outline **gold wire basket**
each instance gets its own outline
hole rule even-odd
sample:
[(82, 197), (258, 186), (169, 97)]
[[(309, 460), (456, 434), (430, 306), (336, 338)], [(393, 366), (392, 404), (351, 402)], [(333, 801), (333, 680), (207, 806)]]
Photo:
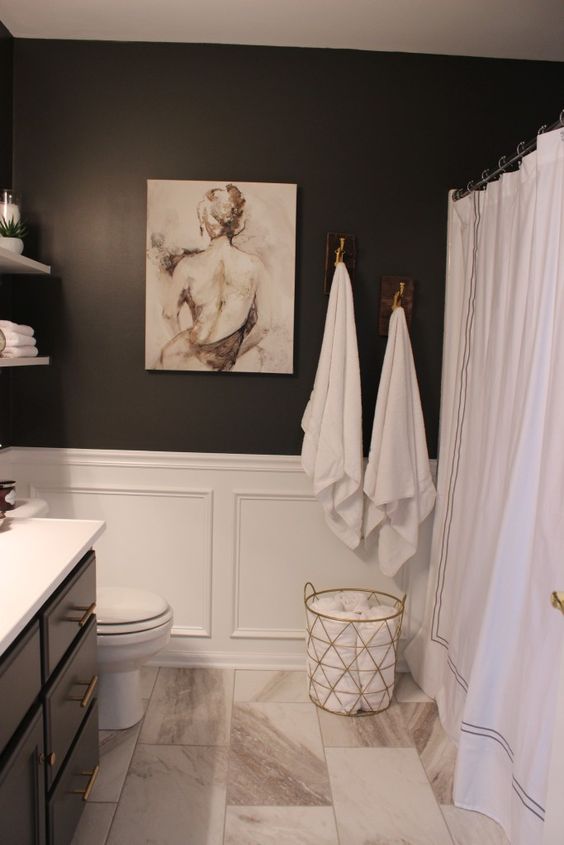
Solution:
[[(309, 695), (312, 702), (324, 710), (345, 715), (368, 715), (381, 712), (390, 706), (394, 687), (396, 659), (405, 605), (405, 596), (401, 599), (388, 593), (362, 588), (329, 589), (317, 591), (310, 581), (303, 586), (307, 625), (307, 652)], [(321, 596), (331, 597), (348, 593), (362, 594), (368, 607), (362, 618), (343, 612), (338, 615), (316, 609), (311, 605)], [(391, 613), (383, 618), (377, 608), (390, 608)], [(374, 619), (369, 613), (374, 609)]]

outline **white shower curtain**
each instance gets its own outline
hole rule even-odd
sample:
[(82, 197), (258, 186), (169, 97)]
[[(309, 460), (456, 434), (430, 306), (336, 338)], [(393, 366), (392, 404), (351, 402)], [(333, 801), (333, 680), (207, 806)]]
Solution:
[(459, 746), (453, 799), (457, 805), (492, 816), (503, 826), (513, 845), (536, 845), (541, 842), (559, 663), (564, 631), (560, 615), (550, 608), (550, 593), (564, 585), (564, 129), (539, 136), (537, 150), (525, 158), (519, 171), (504, 175), (498, 182), (449, 205), (449, 237), (442, 386), (438, 488), (428, 600), (424, 626), (407, 650), (407, 659), (415, 679), (438, 703), (442, 724)]

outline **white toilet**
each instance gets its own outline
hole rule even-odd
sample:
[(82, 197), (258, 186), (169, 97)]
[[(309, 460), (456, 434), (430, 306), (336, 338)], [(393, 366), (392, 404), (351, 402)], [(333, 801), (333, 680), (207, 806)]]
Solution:
[(97, 634), (99, 685), (99, 728), (107, 730), (125, 729), (137, 723), (143, 716), (140, 686), (140, 670), (142, 665), (164, 647), (169, 639), (173, 621), (173, 612), (167, 601), (157, 594), (144, 590), (117, 587), (113, 588), (97, 588)]

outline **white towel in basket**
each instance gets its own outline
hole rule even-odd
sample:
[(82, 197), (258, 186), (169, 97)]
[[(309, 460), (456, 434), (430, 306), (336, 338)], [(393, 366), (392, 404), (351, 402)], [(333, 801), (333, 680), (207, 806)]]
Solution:
[[(401, 617), (392, 618), (397, 612), (397, 608), (386, 605), (379, 605), (362, 612), (356, 627), (358, 632), (357, 651), (357, 666), (362, 695), (360, 702), (360, 710), (375, 711), (384, 709), (389, 705), (394, 686), (396, 658), (393, 642), (396, 636)], [(383, 620), (381, 621), (362, 621), (364, 620)]]
[[(327, 606), (330, 602), (325, 599), (320, 607), (320, 600), (313, 601), (307, 611), (309, 634), (308, 638), (307, 659), (313, 695), (322, 707), (337, 713), (351, 713), (359, 709), (360, 691), (356, 666), (357, 640), (357, 631), (351, 619), (361, 616), (348, 611), (333, 609)], [(320, 614), (328, 613), (337, 619), (330, 619)], [(342, 607), (341, 602), (336, 598), (333, 605)]]

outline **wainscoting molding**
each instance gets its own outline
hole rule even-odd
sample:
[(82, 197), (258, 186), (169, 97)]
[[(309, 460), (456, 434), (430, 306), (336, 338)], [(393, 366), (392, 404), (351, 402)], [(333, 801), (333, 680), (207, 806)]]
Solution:
[(108, 528), (96, 545), (99, 585), (133, 585), (165, 594), (175, 611), (175, 623), (169, 647), (157, 659), (162, 666), (207, 665), (259, 668), (300, 668), (305, 665), (303, 587), (310, 580), (320, 589), (334, 587), (368, 587), (398, 594), (408, 592), (408, 611), (404, 625), (404, 640), (413, 636), (423, 616), (432, 520), (422, 526), (420, 548), (395, 582), (379, 573), (374, 546), (351, 552), (328, 529), (298, 456), (236, 455), (67, 449), (11, 448), (0, 452), (0, 472), (16, 480), (18, 497), (38, 496), (48, 502), (52, 518), (104, 518)]

